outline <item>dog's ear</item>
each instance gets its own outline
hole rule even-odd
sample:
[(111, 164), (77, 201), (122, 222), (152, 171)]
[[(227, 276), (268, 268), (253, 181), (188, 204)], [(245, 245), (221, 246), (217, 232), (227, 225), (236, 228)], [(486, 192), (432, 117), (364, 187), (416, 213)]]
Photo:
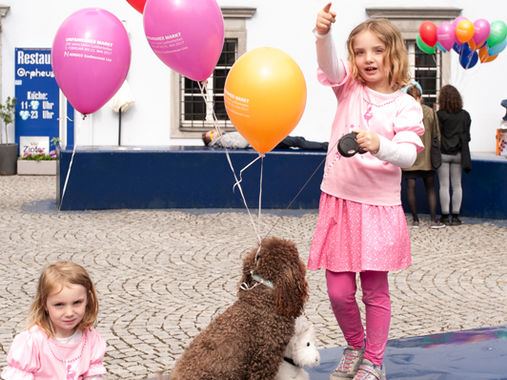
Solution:
[(240, 283), (240, 284), (244, 283), (248, 283), (247, 284), (251, 282), (251, 271), (254, 269), (255, 265), (255, 257), (257, 252), (257, 248), (256, 248), (250, 252), (244, 259), (243, 261), (242, 276)]
[(296, 318), (303, 313), (304, 305), (308, 297), (308, 285), (305, 278), (306, 269), (304, 264), (298, 258), (284, 268), (283, 273), (279, 273), (274, 285), (274, 296), (275, 306), (279, 314)]

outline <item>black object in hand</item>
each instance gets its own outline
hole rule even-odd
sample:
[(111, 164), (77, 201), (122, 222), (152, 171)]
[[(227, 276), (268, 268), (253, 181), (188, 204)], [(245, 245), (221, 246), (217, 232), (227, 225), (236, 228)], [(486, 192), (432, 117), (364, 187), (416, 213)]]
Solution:
[(347, 157), (351, 157), (358, 153), (363, 154), (367, 152), (360, 148), (357, 143), (356, 138), (358, 133), (352, 132), (345, 135), (339, 140), (338, 145), (338, 151), (342, 156)]

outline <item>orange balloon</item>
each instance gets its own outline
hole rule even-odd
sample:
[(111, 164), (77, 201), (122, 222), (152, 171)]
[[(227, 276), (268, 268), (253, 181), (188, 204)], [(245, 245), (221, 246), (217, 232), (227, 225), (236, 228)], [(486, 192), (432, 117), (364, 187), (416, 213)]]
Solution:
[(455, 33), (458, 40), (463, 43), (470, 40), (473, 37), (474, 33), (474, 26), (473, 24), (470, 20), (466, 19), (462, 19), (456, 26)]
[(479, 58), (481, 62), (481, 63), (485, 63), (490, 62), (496, 59), (498, 55), (499, 54), (491, 56), (490, 56), (487, 49), (487, 46), (483, 46), (483, 47), (479, 49)]
[(471, 50), (476, 50), (480, 47), (474, 42), (473, 38), (465, 42), (469, 43), (468, 44)]
[(307, 92), (305, 80), (302, 71), (293, 59), (281, 50), (268, 47), (262, 47), (251, 50), (240, 57), (233, 65), (225, 82), (224, 99), (226, 110), (231, 121), (240, 134), (251, 144), (254, 149), (261, 153), (269, 152), (295, 128), (302, 116), (305, 108)]

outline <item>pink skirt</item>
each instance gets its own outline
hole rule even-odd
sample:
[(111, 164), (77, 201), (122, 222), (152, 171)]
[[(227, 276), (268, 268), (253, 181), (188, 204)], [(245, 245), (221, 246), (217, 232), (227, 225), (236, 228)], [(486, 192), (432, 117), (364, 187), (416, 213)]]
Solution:
[(320, 199), (318, 220), (309, 255), (308, 269), (312, 270), (325, 269), (335, 272), (351, 271), (356, 272), (371, 270), (378, 271), (391, 271), (407, 268), (411, 263), (411, 256), (410, 239), (405, 216), (402, 206), (380, 206), (365, 204), (337, 198), (323, 192)]

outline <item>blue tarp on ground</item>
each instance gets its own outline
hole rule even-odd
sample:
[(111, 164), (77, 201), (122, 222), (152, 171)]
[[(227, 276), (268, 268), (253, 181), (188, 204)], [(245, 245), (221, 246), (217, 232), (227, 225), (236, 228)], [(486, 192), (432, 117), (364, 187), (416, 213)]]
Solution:
[[(387, 345), (384, 363), (388, 380), (507, 380), (507, 325), (504, 326), (454, 332), (416, 337), (390, 340)], [(330, 374), (336, 367), (344, 347), (335, 347), (329, 349), (321, 350), (321, 364), (317, 368), (307, 369), (311, 380), (328, 380)]]

